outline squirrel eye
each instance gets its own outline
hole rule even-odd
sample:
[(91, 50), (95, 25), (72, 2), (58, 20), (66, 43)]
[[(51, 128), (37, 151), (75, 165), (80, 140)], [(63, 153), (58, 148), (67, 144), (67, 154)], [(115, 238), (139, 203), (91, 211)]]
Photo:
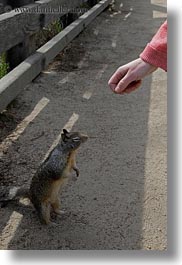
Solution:
[(75, 143), (76, 142), (80, 141), (80, 138), (78, 137), (76, 137), (72, 139)]

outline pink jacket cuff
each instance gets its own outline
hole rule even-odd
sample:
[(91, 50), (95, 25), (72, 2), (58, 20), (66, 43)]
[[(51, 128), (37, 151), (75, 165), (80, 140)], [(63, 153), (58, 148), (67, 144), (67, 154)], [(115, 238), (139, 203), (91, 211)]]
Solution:
[(140, 58), (148, 63), (153, 65), (157, 67), (159, 67), (166, 71), (167, 71), (167, 53), (164, 53), (154, 48), (149, 44), (147, 44), (146, 48), (144, 50), (140, 55)]
[(140, 55), (140, 58), (145, 61), (157, 67), (159, 67), (166, 71), (167, 71), (167, 20), (166, 20), (159, 29), (150, 42), (151, 43), (148, 43), (144, 50)]

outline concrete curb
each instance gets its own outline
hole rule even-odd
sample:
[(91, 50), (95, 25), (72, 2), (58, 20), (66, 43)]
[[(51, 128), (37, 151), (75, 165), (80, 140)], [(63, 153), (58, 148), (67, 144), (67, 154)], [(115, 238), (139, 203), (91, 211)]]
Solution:
[(90, 23), (110, 4), (111, 0), (102, 0), (96, 5), (87, 12), (81, 16), (75, 21), (58, 34), (48, 42), (40, 48), (32, 55), (30, 56), (24, 61), (4, 77), (0, 81), (0, 112), (2, 112), (12, 100), (16, 98), (16, 97), (26, 85), (32, 81), (45, 67), (49, 63), (50, 63), (55, 56), (61, 51)]

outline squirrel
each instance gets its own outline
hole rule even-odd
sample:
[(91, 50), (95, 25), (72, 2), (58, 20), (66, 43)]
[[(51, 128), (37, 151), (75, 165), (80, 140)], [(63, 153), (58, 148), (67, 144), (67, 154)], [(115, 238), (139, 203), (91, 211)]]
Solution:
[(76, 152), (80, 145), (85, 142), (88, 138), (88, 136), (77, 132), (69, 132), (65, 129), (63, 129), (63, 133), (61, 134), (61, 138), (59, 142), (55, 147), (50, 153), (46, 159), (39, 167), (32, 179), (29, 189), (22, 188), (18, 187), (12, 187), (7, 193), (6, 189), (2, 189), (0, 197), (0, 201), (5, 203), (23, 197), (27, 197), (31, 202), (37, 211), (39, 217), (41, 222), (42, 223), (47, 225), (51, 223), (50, 216), (52, 210), (59, 215), (63, 212), (60, 209), (59, 194), (61, 186), (70, 175), (72, 169), (76, 172), (77, 178), (79, 175), (79, 170), (76, 165)]

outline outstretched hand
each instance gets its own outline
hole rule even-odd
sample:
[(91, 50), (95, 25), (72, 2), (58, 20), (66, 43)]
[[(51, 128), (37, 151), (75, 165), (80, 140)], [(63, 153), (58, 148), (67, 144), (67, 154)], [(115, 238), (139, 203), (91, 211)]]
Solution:
[(158, 68), (144, 61), (140, 58), (139, 58), (135, 60), (118, 68), (117, 70), (110, 79), (108, 83), (111, 89), (114, 93), (120, 94), (129, 93), (135, 90), (141, 85), (142, 81), (143, 78), (148, 75), (155, 71)]

